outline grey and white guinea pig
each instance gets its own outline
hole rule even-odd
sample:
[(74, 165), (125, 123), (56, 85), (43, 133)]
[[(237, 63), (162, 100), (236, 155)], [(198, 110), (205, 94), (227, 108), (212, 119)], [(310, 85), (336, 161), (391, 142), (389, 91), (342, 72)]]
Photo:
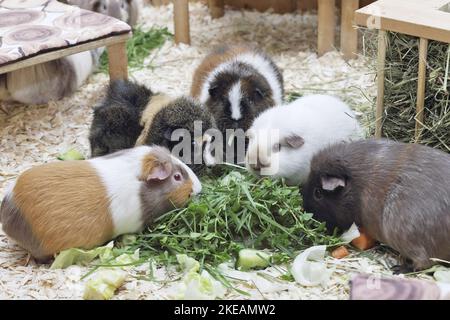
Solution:
[(354, 114), (348, 105), (336, 97), (324, 95), (310, 95), (298, 99), (291, 103), (267, 110), (257, 117), (248, 132), (248, 148), (246, 156), (246, 167), (251, 171), (259, 175), (266, 175), (278, 178), (285, 178), (288, 185), (299, 185), (305, 182), (308, 176), (310, 168), (310, 161), (315, 153), (333, 143), (344, 141), (357, 140), (363, 138), (363, 133)]
[(354, 222), (359, 227), (363, 227), (369, 236), (397, 250), (403, 257), (411, 260), (415, 269), (426, 268), (435, 263), (429, 258), (436, 258), (450, 261), (450, 155), (423, 145), (398, 143), (386, 140), (362, 140), (357, 142), (336, 144), (321, 151), (313, 158), (309, 178), (302, 191), (305, 210), (314, 214), (315, 219), (326, 222), (327, 227), (331, 232), (335, 227), (346, 231)]
[[(74, 93), (86, 80), (96, 67), (104, 48), (98, 48), (91, 50), (78, 53), (58, 59), (27, 67), (7, 73), (4, 88), (4, 92), (0, 91), (0, 100), (11, 100), (27, 104), (44, 104), (50, 101), (59, 100)], [(68, 4), (75, 5), (83, 9), (97, 12), (114, 17), (134, 26), (138, 19), (141, 4), (140, 0), (67, 0)]]
[(106, 156), (83, 161), (70, 161), (50, 163), (34, 167), (21, 174), (7, 192), (0, 208), (0, 221), (6, 234), (29, 252), (39, 261), (43, 262), (59, 251), (73, 247), (88, 249), (98, 246), (122, 234), (139, 232), (160, 215), (176, 207), (184, 206), (190, 197), (201, 192), (201, 185), (197, 177), (190, 168), (174, 157), (165, 148), (153, 146), (143, 146), (125, 150)]
[[(211, 114), (193, 99), (186, 97), (172, 98), (163, 94), (156, 94), (146, 87), (127, 80), (116, 80), (109, 85), (106, 96), (94, 110), (94, 115), (89, 138), (91, 146), (91, 155), (95, 157), (135, 146), (156, 144), (167, 148), (172, 151), (181, 139), (174, 141), (172, 135), (177, 129), (184, 129), (189, 135), (190, 140), (191, 148), (191, 157), (187, 162), (195, 172), (199, 172), (204, 168), (202, 159), (207, 153), (207, 130), (215, 128), (215, 121)], [(197, 120), (201, 126), (201, 130), (196, 131), (194, 125)], [(201, 161), (194, 161), (198, 152)], [(180, 157), (186, 156), (179, 153)]]
[(268, 108), (281, 104), (283, 99), (283, 78), (280, 70), (269, 56), (262, 51), (245, 46), (222, 46), (217, 48), (203, 60), (194, 73), (191, 91), (191, 95), (205, 105), (215, 118), (220, 131), (225, 135), (226, 129), (240, 129), (247, 130), (251, 125), (255, 117)]
[(139, 17), (139, 13), (142, 7), (142, 0), (66, 0), (67, 4), (74, 5), (86, 10), (94, 11), (102, 14), (110, 16), (123, 21), (127, 23), (131, 26), (135, 26), (137, 22)]

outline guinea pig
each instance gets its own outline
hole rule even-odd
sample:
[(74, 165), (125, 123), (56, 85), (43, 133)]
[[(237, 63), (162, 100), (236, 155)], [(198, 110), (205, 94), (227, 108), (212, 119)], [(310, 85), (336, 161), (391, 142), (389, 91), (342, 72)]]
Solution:
[[(6, 74), (6, 81), (5, 86), (7, 90), (8, 94), (0, 94), (0, 98), (7, 100), (11, 100), (27, 104), (45, 104), (52, 100), (58, 100), (71, 95), (82, 85), (98, 65), (99, 59), (104, 50), (104, 47), (82, 52), (54, 60), (12, 71)], [(66, 2), (84, 9), (97, 12), (114, 17), (134, 26), (137, 22), (140, 5), (140, 1), (136, 0), (69, 0)]]
[(202, 103), (212, 114), (216, 120), (218, 128), (224, 135), (227, 129), (242, 129), (246, 131), (251, 125), (254, 118), (263, 111), (269, 108), (282, 103), (283, 95), (283, 79), (282, 74), (271, 58), (261, 51), (244, 46), (222, 46), (217, 48), (203, 60), (194, 73), (191, 91), (191, 95)]
[(67, 161), (50, 163), (34, 167), (21, 174), (7, 192), (0, 208), (0, 221), (6, 234), (29, 252), (39, 261), (45, 262), (56, 253), (69, 248), (80, 248), (89, 249), (100, 245), (122, 234), (139, 232), (160, 215), (176, 207), (184, 206), (190, 197), (201, 192), (201, 185), (197, 177), (190, 168), (171, 155), (167, 149), (157, 146), (142, 146), (136, 148), (124, 150), (106, 156), (83, 161)]
[(450, 155), (423, 145), (399, 143), (381, 139), (379, 140), (363, 140), (355, 142), (335, 144), (319, 152), (312, 160), (310, 176), (302, 191), (305, 210), (314, 214), (315, 219), (326, 222), (329, 232), (337, 228), (346, 231), (354, 222), (359, 227), (363, 227), (368, 235), (398, 251), (402, 256), (412, 261), (414, 269), (428, 268), (433, 262), (430, 258), (450, 260)]
[(312, 157), (316, 152), (332, 143), (362, 138), (362, 131), (351, 109), (343, 102), (335, 97), (324, 95), (311, 95), (300, 98), (289, 104), (275, 107), (267, 110), (257, 117), (248, 132), (249, 143), (246, 158), (246, 166), (250, 171), (259, 175), (268, 175), (277, 178), (285, 178), (288, 185), (299, 185), (305, 182), (308, 176)]
[(83, 9), (93, 11), (119, 19), (127, 23), (131, 26), (135, 26), (138, 20), (139, 16), (139, 12), (142, 6), (142, 0), (67, 0), (68, 4), (77, 6)]
[[(94, 110), (94, 115), (89, 137), (91, 148), (91, 156), (97, 156), (104, 155), (115, 151), (135, 146), (156, 144), (166, 147), (172, 151), (180, 143), (180, 139), (188, 139), (190, 154), (177, 154), (197, 172), (204, 168), (202, 164), (202, 156), (206, 154), (207, 138), (206, 131), (216, 126), (213, 116), (197, 102), (187, 96), (174, 99), (163, 94), (155, 94), (148, 88), (130, 81), (122, 80), (116, 80), (109, 85), (106, 96)], [(172, 136), (179, 129), (184, 129), (182, 133), (188, 134), (177, 137)], [(195, 161), (199, 154), (200, 159)], [(196, 121), (199, 126), (197, 130)]]

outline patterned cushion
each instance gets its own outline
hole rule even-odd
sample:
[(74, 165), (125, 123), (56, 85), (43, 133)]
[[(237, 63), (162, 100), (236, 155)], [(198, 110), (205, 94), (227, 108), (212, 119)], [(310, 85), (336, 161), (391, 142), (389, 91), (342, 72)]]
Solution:
[(120, 20), (104, 15), (61, 3), (55, 0), (2, 0), (0, 4), (0, 66), (21, 59), (44, 52), (71, 46), (104, 37), (131, 32), (130, 26)]

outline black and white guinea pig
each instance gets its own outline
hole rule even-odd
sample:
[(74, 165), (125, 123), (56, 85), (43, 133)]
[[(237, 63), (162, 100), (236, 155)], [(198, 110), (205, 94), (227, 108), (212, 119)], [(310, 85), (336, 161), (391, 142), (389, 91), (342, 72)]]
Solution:
[[(197, 172), (203, 168), (202, 161), (194, 161), (198, 152), (201, 159), (206, 152), (205, 148), (207, 143), (206, 130), (216, 127), (214, 119), (208, 111), (201, 107), (199, 103), (189, 97), (182, 97), (174, 99), (162, 94), (155, 94), (148, 88), (130, 81), (122, 80), (116, 80), (109, 85), (106, 96), (94, 110), (94, 115), (89, 137), (91, 148), (91, 153), (93, 157), (104, 155), (119, 150), (145, 144), (149, 146), (153, 144), (163, 146), (171, 150), (181, 141), (181, 137), (177, 138), (171, 135), (178, 129), (184, 129), (189, 136), (182, 139), (190, 138), (191, 150), (190, 161), (185, 161)], [(201, 124), (201, 130), (194, 130), (195, 121)], [(183, 157), (183, 153), (178, 156)]]
[(242, 129), (246, 131), (251, 125), (255, 117), (268, 108), (281, 104), (283, 99), (283, 80), (282, 73), (269, 56), (261, 51), (245, 46), (222, 46), (217, 48), (203, 60), (194, 73), (191, 91), (191, 95), (205, 105), (215, 118), (220, 131), (225, 135), (226, 129)]
[(397, 250), (402, 256), (411, 260), (416, 269), (426, 268), (435, 263), (429, 258), (436, 258), (450, 261), (450, 155), (423, 145), (398, 143), (386, 140), (362, 140), (357, 142), (336, 144), (321, 151), (313, 157), (309, 178), (302, 191), (305, 210), (314, 214), (315, 219), (326, 222), (327, 228), (331, 231), (336, 227), (342, 230), (348, 229), (352, 223), (364, 228), (369, 236)]
[(190, 197), (201, 192), (201, 184), (192, 170), (175, 157), (171, 156), (167, 149), (154, 146), (143, 146), (125, 150), (109, 155), (84, 161), (69, 161), (49, 163), (31, 168), (20, 175), (7, 191), (0, 208), (0, 221), (6, 234), (27, 250), (39, 261), (46, 261), (59, 251), (71, 248), (80, 248), (89, 249), (100, 245), (122, 234), (139, 232), (160, 215), (176, 207), (184, 206)]

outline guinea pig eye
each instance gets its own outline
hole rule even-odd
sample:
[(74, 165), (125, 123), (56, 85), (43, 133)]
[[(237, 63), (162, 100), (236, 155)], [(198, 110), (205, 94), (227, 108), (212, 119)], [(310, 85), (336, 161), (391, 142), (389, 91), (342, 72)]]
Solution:
[(177, 173), (174, 175), (174, 179), (177, 181), (181, 181), (182, 177), (181, 174)]
[(321, 189), (320, 188), (316, 188), (314, 191), (314, 198), (317, 200), (321, 200), (323, 198), (323, 194)]

